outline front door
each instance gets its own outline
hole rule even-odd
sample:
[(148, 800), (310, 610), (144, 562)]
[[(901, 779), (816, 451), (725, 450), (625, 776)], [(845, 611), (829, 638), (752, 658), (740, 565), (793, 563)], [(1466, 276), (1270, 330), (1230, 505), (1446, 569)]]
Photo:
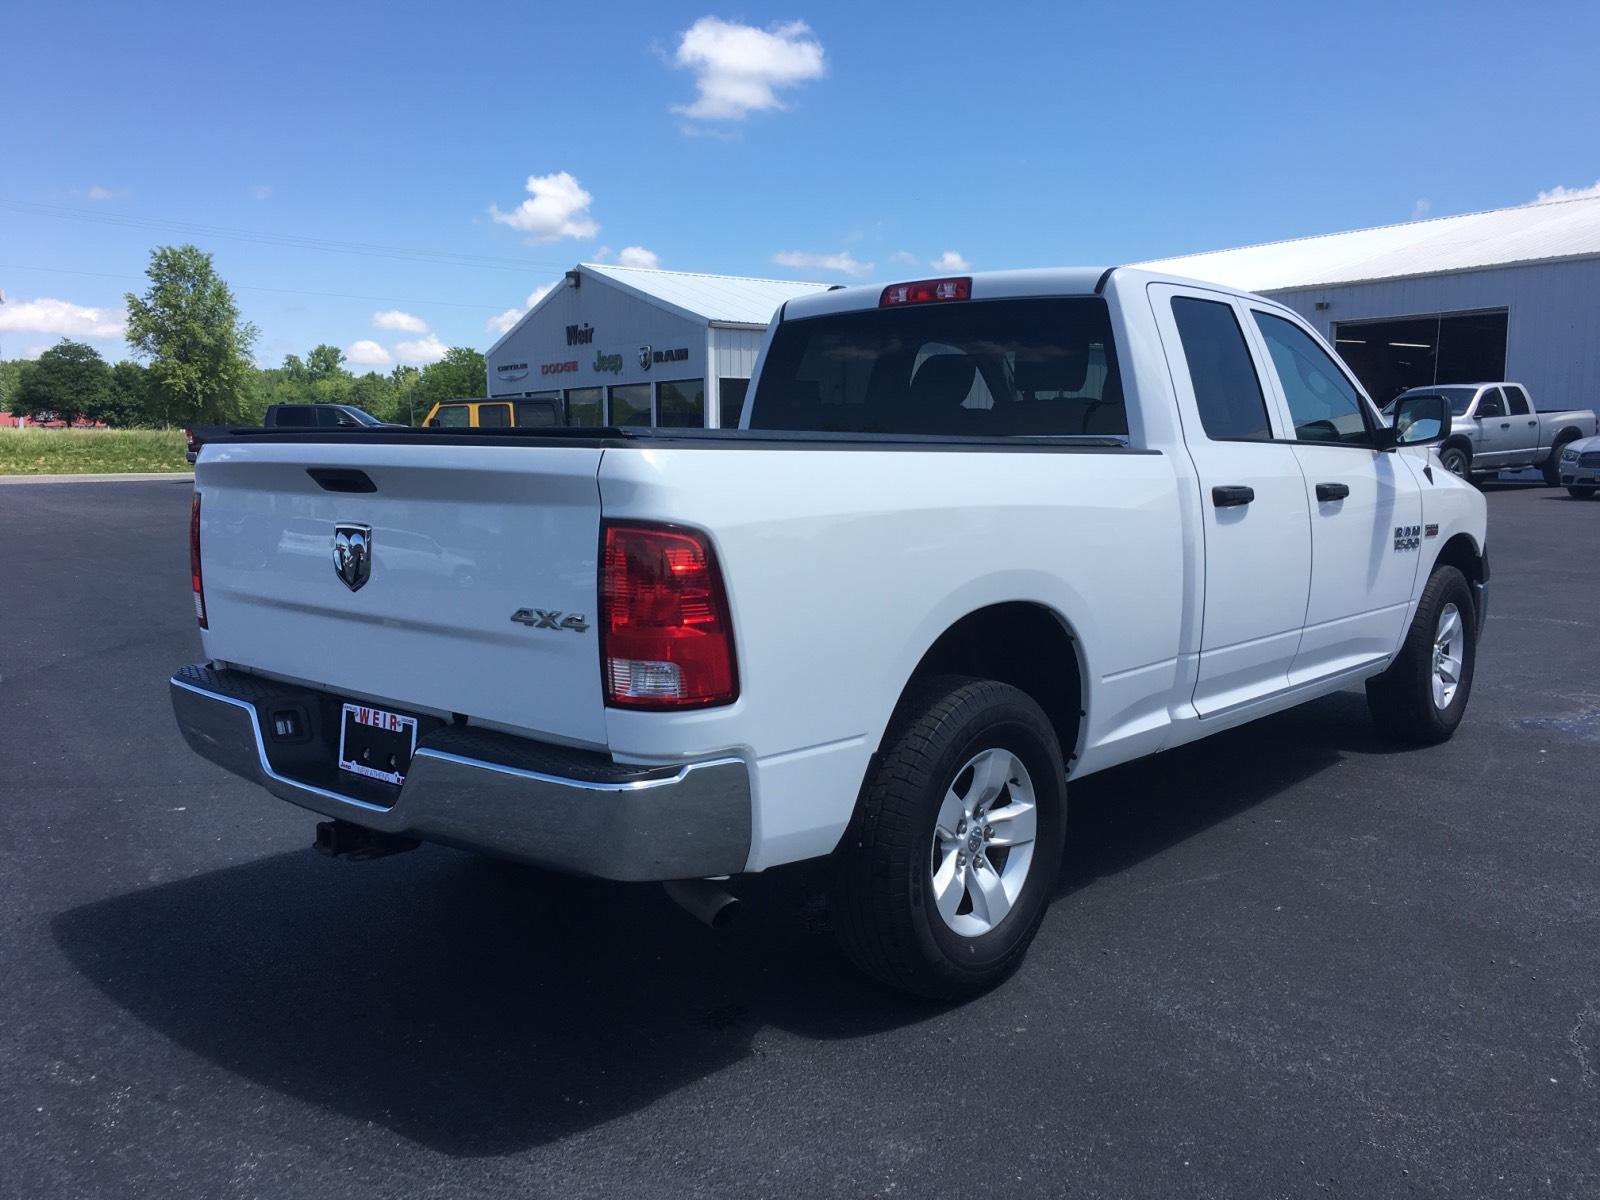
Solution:
[(1311, 573), (1309, 515), (1304, 479), (1293, 445), (1279, 439), (1242, 325), (1244, 311), (1232, 296), (1200, 289), (1161, 284), (1150, 286), (1152, 304), (1174, 384), (1188, 453), (1197, 472), (1204, 531), (1204, 588), (1201, 642), (1193, 704), (1201, 716), (1214, 715), (1286, 689), (1304, 618)]
[(1391, 656), (1401, 639), (1425, 536), (1419, 484), (1410, 459), (1377, 450), (1374, 437), (1380, 420), (1349, 374), (1312, 334), (1282, 311), (1251, 306), (1250, 315), (1272, 390), (1291, 429), (1310, 514), (1312, 568), (1305, 626), (1290, 674), (1291, 684), (1308, 683)]

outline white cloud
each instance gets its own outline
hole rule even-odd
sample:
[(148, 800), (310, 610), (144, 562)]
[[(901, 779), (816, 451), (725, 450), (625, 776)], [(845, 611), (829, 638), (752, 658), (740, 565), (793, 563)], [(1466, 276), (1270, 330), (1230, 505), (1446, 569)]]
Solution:
[(920, 261), (916, 255), (906, 251), (902, 250), (896, 252), (892, 255), (892, 259), (895, 263), (905, 265), (918, 265)]
[(1419, 220), (1427, 217), (1431, 211), (1431, 201), (1426, 198), (1420, 198), (1415, 201), (1411, 216), (1413, 220)]
[(354, 342), (345, 349), (345, 357), (347, 362), (355, 366), (369, 366), (374, 367), (388, 365), (392, 360), (388, 351), (381, 344), (369, 339), (362, 339)]
[(47, 350), (51, 348), (51, 344), (46, 343), (31, 345), (25, 348), (22, 353), (21, 357), (26, 360), (31, 361), (35, 361)]
[(251, 195), (258, 201), (265, 201), (270, 199), (273, 193), (273, 188), (269, 185), (256, 185), (251, 188)]
[(428, 325), (422, 318), (400, 310), (385, 310), (372, 313), (371, 321), (375, 328), (420, 334), (428, 332)]
[(109, 188), (98, 184), (83, 190), (82, 194), (90, 200), (99, 201), (111, 200), (125, 194), (122, 190)]
[(784, 251), (774, 255), (772, 260), (777, 264), (795, 268), (814, 269), (837, 272), (852, 276), (861, 276), (873, 271), (874, 263), (863, 263), (855, 259), (849, 252), (829, 253), (818, 253), (798, 251)]
[(538, 286), (528, 295), (525, 306), (508, 308), (487, 321), (485, 326), (489, 332), (498, 336), (504, 335), (521, 320), (524, 315), (558, 285), (554, 282)]
[(395, 347), (395, 355), (402, 362), (416, 364), (424, 364), (438, 361), (444, 357), (449, 348), (435, 335), (429, 334), (424, 337), (409, 341), (400, 342)]
[(694, 72), (698, 97), (692, 105), (674, 107), (674, 112), (701, 121), (742, 120), (749, 112), (785, 108), (776, 91), (824, 76), (824, 50), (805, 23), (797, 20), (763, 29), (704, 16), (683, 33), (674, 57), (674, 66)]
[(592, 238), (600, 228), (588, 212), (592, 197), (570, 173), (563, 171), (551, 175), (527, 177), (526, 189), (531, 196), (510, 212), (504, 212), (492, 204), (489, 211), (492, 219), (529, 235), (533, 241), (549, 242), (564, 238)]
[(27, 301), (10, 301), (0, 306), (0, 331), (32, 332), (75, 338), (85, 337), (114, 338), (123, 336), (126, 320), (125, 310), (84, 306), (53, 298), (39, 298)]
[(1585, 198), (1600, 197), (1600, 179), (1588, 187), (1569, 188), (1560, 185), (1547, 191), (1540, 191), (1532, 204), (1540, 204)]
[(971, 271), (972, 264), (957, 252), (947, 250), (938, 258), (930, 262), (929, 266), (935, 270), (957, 272)]
[(626, 267), (655, 268), (659, 267), (659, 255), (641, 246), (634, 245), (625, 247), (617, 254), (617, 264)]

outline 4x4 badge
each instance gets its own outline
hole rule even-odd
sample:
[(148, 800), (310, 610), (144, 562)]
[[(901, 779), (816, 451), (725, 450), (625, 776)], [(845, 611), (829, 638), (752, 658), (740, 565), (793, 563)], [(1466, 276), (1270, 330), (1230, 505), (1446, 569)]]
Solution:
[(510, 619), (514, 622), (523, 624), (535, 629), (554, 629), (582, 633), (588, 629), (589, 623), (583, 614), (564, 614), (559, 610), (547, 610), (523, 608), (513, 613)]

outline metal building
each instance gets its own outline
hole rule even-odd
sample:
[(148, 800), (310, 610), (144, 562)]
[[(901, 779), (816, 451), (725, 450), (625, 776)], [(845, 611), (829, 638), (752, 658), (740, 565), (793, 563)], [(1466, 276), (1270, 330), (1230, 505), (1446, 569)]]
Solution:
[(788, 299), (829, 289), (829, 284), (755, 279), (584, 263), (579, 265), (487, 351), (487, 396), (559, 400), (568, 425), (736, 426), (762, 338), (772, 317)]
[(1405, 387), (1511, 378), (1526, 385), (1539, 409), (1586, 408), (1600, 403), (1600, 195), (1159, 260), (1139, 265), (1266, 294), (1299, 312), (1329, 339), (1380, 405)]

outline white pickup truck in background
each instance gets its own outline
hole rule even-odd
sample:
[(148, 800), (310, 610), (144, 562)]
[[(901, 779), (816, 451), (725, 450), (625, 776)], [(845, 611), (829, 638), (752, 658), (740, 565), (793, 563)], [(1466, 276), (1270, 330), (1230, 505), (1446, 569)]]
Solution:
[(1440, 461), (1455, 474), (1465, 477), (1497, 473), (1506, 469), (1540, 468), (1549, 487), (1560, 486), (1559, 459), (1566, 444), (1597, 433), (1597, 418), (1594, 410), (1541, 412), (1533, 407), (1526, 389), (1511, 381), (1418, 387), (1402, 393), (1384, 409), (1387, 415), (1402, 398), (1425, 394), (1443, 395), (1452, 408), (1452, 434), (1439, 448)]
[(196, 752), (329, 820), (317, 828), (320, 848), (359, 857), (435, 841), (597, 877), (662, 881), (709, 920), (727, 902), (719, 878), (828, 857), (833, 921), (849, 957), (880, 980), (927, 995), (963, 995), (991, 985), (1017, 965), (1043, 917), (1064, 846), (1067, 782), (1362, 682), (1380, 728), (1411, 743), (1448, 739), (1467, 704), (1489, 581), (1484, 499), (1431, 455), (1451, 433), (1450, 408), (1436, 393), (1404, 399), (1387, 424), (1329, 348), (1291, 310), (1255, 296), (1130, 269), (1021, 271), (839, 290), (789, 301), (768, 332), (741, 430), (485, 429), (222, 433), (207, 440), (197, 466), (191, 537), (193, 591), (205, 657), (171, 679), (177, 723)]

